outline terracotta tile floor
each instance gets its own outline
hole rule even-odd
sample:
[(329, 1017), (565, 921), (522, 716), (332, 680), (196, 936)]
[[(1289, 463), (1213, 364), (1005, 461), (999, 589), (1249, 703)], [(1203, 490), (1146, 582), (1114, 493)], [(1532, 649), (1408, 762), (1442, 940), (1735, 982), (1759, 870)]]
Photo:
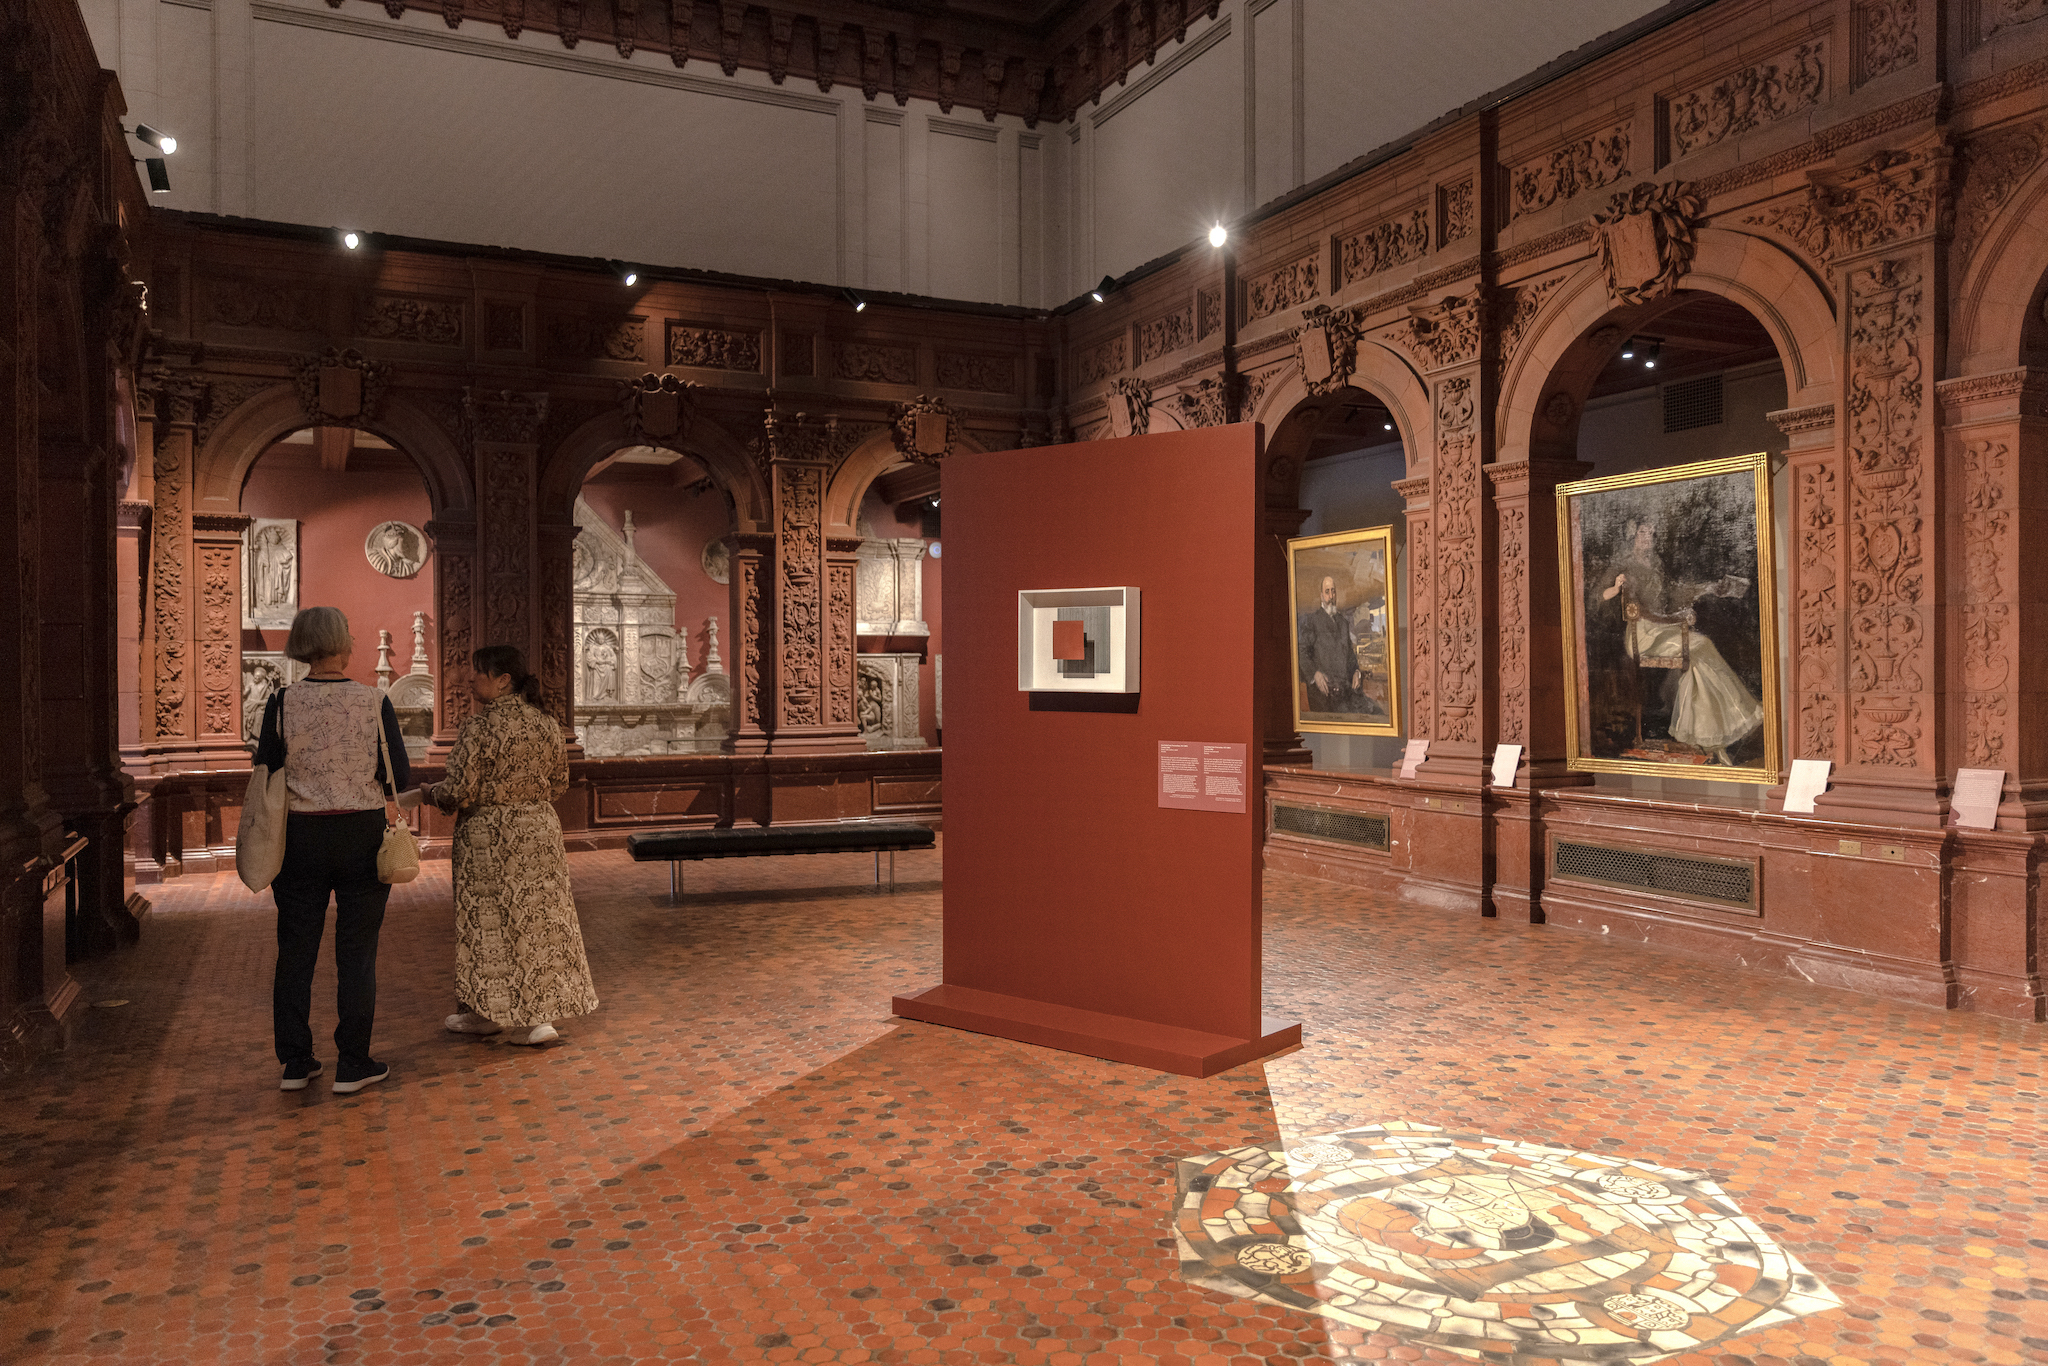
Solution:
[[(83, 969), (72, 1051), (0, 1090), (0, 1355), (10, 1362), (529, 1363), (705, 1360), (1081, 1363), (1456, 1359), (1307, 1315), (1182, 1284), (1171, 1226), (1176, 1158), (1399, 1118), (1644, 1159), (1711, 1179), (1843, 1299), (1846, 1306), (1671, 1360), (1690, 1363), (2048, 1362), (2048, 1174), (2042, 1170), (2043, 1027), (1905, 1008), (1539, 928), (1402, 909), (1332, 885), (1277, 875), (1269, 880), (1269, 1001), (1307, 1023), (1303, 1049), (1199, 1083), (889, 1018), (890, 994), (936, 980), (939, 854), (899, 857), (900, 894), (872, 895), (865, 857), (732, 860), (693, 867), (686, 909), (665, 905), (666, 871), (607, 852), (572, 861), (603, 1008), (539, 1053), (442, 1032), (451, 944), (445, 863), (397, 894), (384, 938), (379, 1046), (393, 1079), (353, 1097), (277, 1091), (267, 1035), (270, 910), (225, 876), (162, 887), (142, 946)], [(331, 1070), (331, 988), (323, 974), (314, 1022)]]

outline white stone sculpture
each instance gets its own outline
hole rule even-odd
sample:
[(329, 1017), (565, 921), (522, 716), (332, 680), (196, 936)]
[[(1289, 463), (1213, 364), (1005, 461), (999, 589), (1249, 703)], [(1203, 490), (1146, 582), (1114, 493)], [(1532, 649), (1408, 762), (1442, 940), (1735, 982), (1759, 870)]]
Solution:
[(245, 742), (253, 746), (259, 738), (263, 714), (271, 695), (277, 690), (303, 678), (309, 671), (309, 666), (289, 659), (280, 652), (244, 652), (241, 658), (243, 717), (243, 731)]
[(410, 578), (419, 572), (426, 558), (427, 542), (424, 533), (418, 528), (406, 522), (393, 520), (380, 523), (371, 530), (365, 541), (365, 554), (370, 564), (380, 573), (393, 578)]
[(920, 727), (918, 689), (920, 656), (913, 653), (885, 653), (857, 655), (856, 721), (868, 750), (917, 749), (925, 746)]
[(392, 635), (388, 629), (379, 629), (378, 657), (375, 672), (379, 689), (389, 689), (394, 673), (391, 663)]
[(707, 542), (701, 553), (700, 560), (704, 573), (715, 583), (726, 586), (730, 581), (730, 551), (721, 537)]
[(713, 638), (704, 673), (692, 678), (689, 636), (675, 626), (675, 594), (638, 555), (630, 513), (616, 530), (580, 498), (574, 512), (579, 531), (573, 550), (572, 621), (575, 725), (586, 753), (595, 756), (686, 753), (717, 749), (725, 734), (730, 700)]
[(244, 534), (244, 582), (242, 626), (246, 629), (288, 629), (298, 608), (299, 586), (298, 522), (291, 519), (252, 518)]
[(922, 563), (928, 543), (918, 538), (868, 538), (860, 544), (856, 569), (856, 632), (860, 635), (896, 637), (929, 635), (929, 628), (922, 617)]
[(412, 632), (414, 644), (409, 673), (415, 674), (427, 674), (429, 670), (429, 660), (426, 645), (426, 612), (416, 610), (413, 614)]

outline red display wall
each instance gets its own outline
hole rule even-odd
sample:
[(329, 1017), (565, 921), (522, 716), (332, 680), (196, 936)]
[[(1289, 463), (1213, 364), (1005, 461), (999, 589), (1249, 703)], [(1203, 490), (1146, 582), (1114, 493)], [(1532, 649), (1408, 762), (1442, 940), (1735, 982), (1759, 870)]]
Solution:
[[(312, 445), (283, 444), (272, 447), (252, 467), (243, 491), (242, 512), (248, 516), (299, 520), (300, 606), (337, 606), (347, 615), (356, 644), (349, 672), (356, 680), (375, 685), (378, 629), (391, 630), (393, 675), (408, 673), (411, 668), (413, 611), (426, 611), (429, 669), (438, 676), (433, 557), (410, 579), (393, 579), (378, 572), (367, 559), (363, 543), (373, 527), (387, 520), (402, 520), (422, 529), (432, 516), (426, 487), (407, 456), (393, 450), (355, 449), (343, 471), (323, 470)], [(244, 650), (282, 650), (288, 633), (284, 630), (243, 631)]]
[[(896, 1014), (1187, 1075), (1206, 1075), (1299, 1042), (1299, 1025), (1265, 1016), (1262, 1008), (1260, 726), (1254, 683), (1254, 573), (1260, 521), (1260, 433), (1248, 425), (984, 455), (955, 455), (945, 464), (948, 666), (943, 984), (894, 1001)], [(1140, 690), (1136, 695), (1024, 693), (1017, 688), (1017, 595), (1020, 590), (1110, 586), (1141, 588)], [(1156, 798), (1159, 741), (1240, 744), (1250, 758), (1244, 813), (1161, 809)]]

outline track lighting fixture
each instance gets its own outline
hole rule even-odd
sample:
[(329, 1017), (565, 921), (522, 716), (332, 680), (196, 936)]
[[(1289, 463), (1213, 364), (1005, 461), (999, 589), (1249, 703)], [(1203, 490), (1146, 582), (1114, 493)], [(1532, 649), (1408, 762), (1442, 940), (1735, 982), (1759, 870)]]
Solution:
[(611, 260), (606, 263), (611, 271), (618, 277), (623, 285), (631, 287), (637, 284), (638, 276), (636, 268), (622, 261), (616, 260)]
[(1391, 432), (1395, 430), (1395, 425), (1391, 422), (1387, 422), (1383, 424), (1383, 430)]
[(162, 157), (152, 157), (145, 160), (145, 166), (152, 193), (161, 194), (168, 193), (171, 187), (166, 164)]
[(1635, 338), (1630, 338), (1624, 345), (1620, 353), (1620, 358), (1625, 360), (1634, 359), (1637, 343)]
[(1208, 241), (1213, 248), (1221, 248), (1228, 242), (1229, 234), (1227, 229), (1222, 223), (1217, 223), (1209, 230)]
[(165, 134), (146, 125), (138, 124), (133, 131), (133, 135), (144, 143), (157, 149), (165, 156), (174, 154), (178, 147), (177, 138)]
[(1113, 277), (1105, 275), (1099, 283), (1091, 292), (1091, 298), (1098, 303), (1105, 302), (1108, 295), (1114, 292), (1116, 285)]
[(867, 306), (867, 302), (851, 288), (846, 288), (841, 290), (841, 297), (852, 306), (855, 312), (862, 312)]
[(355, 250), (361, 245), (361, 236), (353, 230), (343, 232), (341, 239), (343, 245), (350, 250)]
[(1655, 369), (1660, 356), (1661, 339), (1649, 337), (1636, 336), (1628, 339), (1619, 353), (1619, 358), (1626, 361), (1638, 361), (1647, 369)]

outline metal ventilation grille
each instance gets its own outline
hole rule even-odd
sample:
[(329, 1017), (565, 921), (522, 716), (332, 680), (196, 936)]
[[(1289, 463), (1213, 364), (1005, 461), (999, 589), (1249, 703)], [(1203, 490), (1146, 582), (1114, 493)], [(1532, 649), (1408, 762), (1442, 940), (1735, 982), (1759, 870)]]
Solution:
[(1384, 815), (1333, 811), (1327, 809), (1275, 804), (1273, 830), (1311, 839), (1348, 844), (1381, 852), (1389, 851), (1389, 819)]
[(1723, 378), (1719, 373), (1696, 379), (1668, 384), (1662, 389), (1664, 429), (1666, 434), (1718, 425), (1724, 421), (1724, 397)]
[(1665, 853), (1556, 838), (1552, 844), (1552, 874), (1556, 879), (1635, 889), (1753, 911), (1757, 909), (1756, 866), (1752, 861)]

